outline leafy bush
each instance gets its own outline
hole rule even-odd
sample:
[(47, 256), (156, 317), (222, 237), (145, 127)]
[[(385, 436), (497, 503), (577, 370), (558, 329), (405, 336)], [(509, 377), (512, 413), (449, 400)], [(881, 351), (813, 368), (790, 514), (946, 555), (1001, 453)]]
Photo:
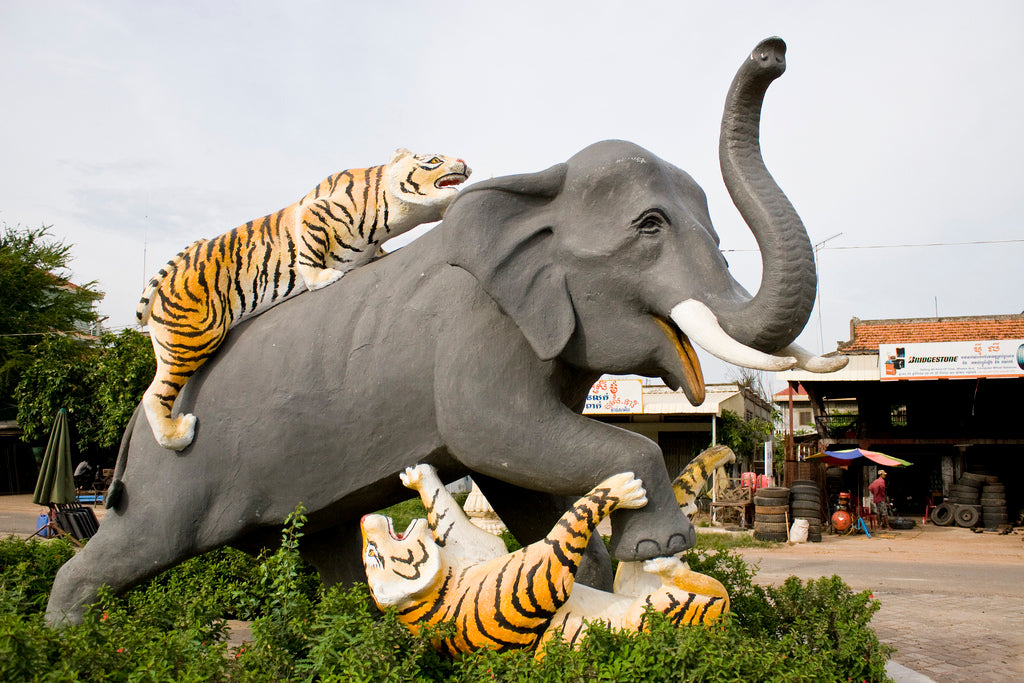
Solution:
[[(686, 558), (692, 569), (716, 577), (731, 594), (733, 613), (718, 626), (677, 628), (655, 613), (649, 618), (650, 631), (639, 635), (594, 625), (579, 650), (571, 651), (561, 642), (550, 643), (539, 661), (527, 652), (496, 653), (490, 650), (454, 659), (434, 651), (429, 639), (445, 635), (450, 626), (415, 636), (399, 622), (393, 609), (381, 614), (373, 605), (365, 585), (322, 591), (310, 582), (310, 571), (297, 554), (305, 518), (301, 507), (288, 519), (278, 551), (255, 560), (231, 551), (218, 551), (181, 565), (121, 598), (105, 590), (80, 625), (52, 631), (43, 624), (41, 608), (58, 560), (71, 552), (57, 541), (27, 542), (10, 539), (0, 550), (4, 570), (0, 594), (0, 680), (212, 681), (522, 681), (526, 682), (635, 681), (882, 681), (890, 647), (880, 644), (868, 625), (878, 606), (865, 592), (855, 593), (836, 576), (803, 583), (793, 577), (777, 588), (754, 585), (754, 570), (731, 552), (706, 548), (690, 550)], [(253, 616), (253, 641), (235, 651), (227, 651), (224, 614), (246, 611)]]
[(156, 362), (150, 338), (137, 330), (125, 329), (118, 333), (105, 333), (95, 342), (87, 342), (75, 337), (48, 336), (32, 348), (32, 361), (22, 371), (14, 396), (18, 407), (17, 418), (26, 442), (38, 442), (46, 438), (57, 410), (62, 407), (67, 408), (72, 423), (76, 449), (84, 454), (88, 453), (94, 465), (100, 453), (117, 445), (125, 428), (155, 372)]
[(44, 542), (39, 539), (23, 540), (13, 536), (0, 540), (0, 592), (4, 593), (6, 603), (14, 613), (21, 614), (41, 610), (45, 607), (56, 571), (74, 554), (74, 547), (62, 538)]

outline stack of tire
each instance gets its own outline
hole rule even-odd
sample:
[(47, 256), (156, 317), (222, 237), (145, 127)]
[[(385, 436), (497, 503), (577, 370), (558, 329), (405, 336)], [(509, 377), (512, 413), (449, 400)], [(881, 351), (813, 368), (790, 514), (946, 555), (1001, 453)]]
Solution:
[(782, 542), (789, 540), (787, 532), (790, 492), (789, 488), (783, 487), (765, 487), (756, 491), (754, 497), (755, 511), (753, 536), (755, 540)]
[(1008, 517), (1005, 494), (1005, 486), (994, 477), (987, 477), (988, 481), (981, 487), (980, 503), (982, 507), (982, 526), (988, 529), (996, 528), (1008, 523)]
[(822, 508), (822, 497), (820, 489), (816, 482), (809, 480), (797, 480), (791, 484), (791, 521), (798, 519), (806, 519), (809, 524), (807, 541), (812, 542), (821, 542), (822, 538), (821, 534), (823, 517)]
[(964, 473), (955, 485), (951, 486), (950, 495), (948, 500), (953, 506), (953, 521), (960, 527), (968, 528), (976, 526), (980, 521), (982, 509), (979, 503), (981, 486), (986, 482), (986, 476), (972, 473)]
[(991, 503), (991, 513), (994, 520), (999, 518), (999, 511), (1005, 516), (1005, 492), (999, 486), (995, 477), (972, 473), (964, 473), (955, 485), (951, 487), (950, 494), (945, 502), (933, 508), (930, 514), (930, 521), (939, 526), (947, 526), (953, 524), (967, 528), (973, 527), (982, 522), (983, 506), (981, 502), (982, 486), (996, 485), (998, 489), (991, 489), (991, 496), (985, 499)]

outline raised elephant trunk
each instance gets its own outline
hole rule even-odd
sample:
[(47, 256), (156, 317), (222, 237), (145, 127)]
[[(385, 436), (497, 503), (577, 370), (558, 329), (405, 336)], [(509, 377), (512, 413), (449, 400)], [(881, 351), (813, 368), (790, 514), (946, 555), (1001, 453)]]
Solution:
[(763, 270), (761, 286), (752, 299), (740, 290), (735, 298), (707, 303), (715, 311), (722, 329), (731, 337), (742, 344), (767, 353), (777, 352), (788, 346), (801, 332), (811, 313), (816, 291), (816, 276), (812, 248), (801, 220), (791, 204), (765, 167), (759, 144), (759, 128), (761, 108), (767, 86), (785, 71), (785, 44), (780, 38), (769, 38), (758, 44), (736, 74), (727, 97), (721, 126), (720, 161), (725, 184), (736, 206), (754, 234), (762, 256)]

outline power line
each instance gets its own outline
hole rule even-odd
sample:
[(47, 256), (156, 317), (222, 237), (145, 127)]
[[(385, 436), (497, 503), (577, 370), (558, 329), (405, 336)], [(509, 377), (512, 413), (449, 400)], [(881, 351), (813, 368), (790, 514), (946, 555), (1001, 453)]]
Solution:
[[(821, 246), (816, 249), (823, 250), (847, 250), (870, 249), (886, 249), (907, 248), (930, 247), (959, 246), (982, 245), (993, 245), (1017, 243), (1024, 243), (1024, 239), (1011, 239), (1009, 240), (992, 240), (957, 242), (922, 243), (914, 244), (870, 245), (836, 246)], [(743, 252), (757, 252), (757, 249), (723, 249), (722, 253)]]
[(42, 332), (20, 333), (8, 333), (0, 334), (0, 337), (11, 337), (34, 336), (64, 335), (69, 334), (81, 334), (81, 332), (76, 330), (69, 331), (52, 331)]
[(127, 329), (136, 329), (135, 325), (125, 325), (127, 326), (105, 327), (101, 327), (95, 332), (87, 332), (80, 330), (55, 330), (40, 332), (16, 333), (0, 333), (0, 338), (9, 337), (42, 336), (90, 335), (97, 336), (102, 333), (115, 333)]

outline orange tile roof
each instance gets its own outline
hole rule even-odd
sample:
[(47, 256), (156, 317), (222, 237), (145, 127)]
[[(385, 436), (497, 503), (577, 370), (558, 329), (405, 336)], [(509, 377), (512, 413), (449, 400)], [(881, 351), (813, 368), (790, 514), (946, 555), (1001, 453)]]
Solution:
[(861, 320), (854, 318), (850, 322), (851, 340), (837, 344), (840, 353), (877, 353), (879, 344), (905, 344), (914, 343), (1000, 339), (1024, 339), (1024, 314), (985, 316), (875, 320)]
[(773, 399), (787, 399), (792, 392), (795, 397), (807, 398), (807, 392), (802, 384), (798, 384), (796, 392), (793, 392), (789, 385), (785, 388), (773, 394)]

